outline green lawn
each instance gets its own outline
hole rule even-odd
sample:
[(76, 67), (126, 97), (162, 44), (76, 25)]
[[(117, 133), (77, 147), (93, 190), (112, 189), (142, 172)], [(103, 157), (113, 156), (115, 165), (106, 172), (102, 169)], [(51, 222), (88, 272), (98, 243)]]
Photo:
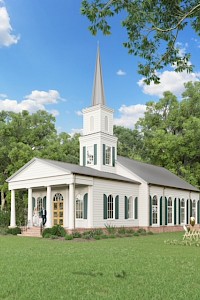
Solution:
[(158, 235), (122, 238), (80, 242), (76, 241), (66, 241), (31, 238), (25, 238), (12, 236), (0, 236), (0, 299), (12, 300), (43, 299), (94, 299), (162, 299), (200, 299), (200, 248), (193, 246), (173, 245), (165, 244), (164, 241), (168, 239), (182, 239), (183, 233), (167, 233)]

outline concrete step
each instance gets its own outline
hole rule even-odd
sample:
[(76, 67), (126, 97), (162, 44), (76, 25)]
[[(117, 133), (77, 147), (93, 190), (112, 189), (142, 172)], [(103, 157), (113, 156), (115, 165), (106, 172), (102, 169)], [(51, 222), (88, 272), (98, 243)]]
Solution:
[(27, 228), (25, 231), (23, 227), (22, 232), (22, 233), (17, 236), (26, 237), (42, 237), (40, 233), (40, 227), (30, 227), (32, 228)]

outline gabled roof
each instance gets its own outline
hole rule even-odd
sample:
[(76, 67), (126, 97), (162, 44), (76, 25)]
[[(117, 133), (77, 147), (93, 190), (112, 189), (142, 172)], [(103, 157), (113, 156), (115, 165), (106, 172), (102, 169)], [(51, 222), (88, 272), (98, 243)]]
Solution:
[(66, 171), (67, 174), (71, 173), (72, 174), (82, 175), (99, 178), (106, 179), (116, 180), (131, 183), (140, 184), (140, 182), (112, 173), (99, 171), (88, 167), (81, 166), (74, 164), (64, 162), (38, 158), (34, 158), (30, 161), (20, 169), (14, 174), (5, 181), (9, 182), (12, 179), (18, 174), (24, 170), (32, 163), (35, 161), (40, 161), (53, 166), (64, 171)]
[(124, 157), (120, 156), (119, 155), (117, 161), (123, 166), (127, 168), (127, 169), (141, 178), (149, 184), (150, 184), (181, 189), (200, 192), (199, 191), (198, 189), (164, 168), (146, 163), (144, 163)]

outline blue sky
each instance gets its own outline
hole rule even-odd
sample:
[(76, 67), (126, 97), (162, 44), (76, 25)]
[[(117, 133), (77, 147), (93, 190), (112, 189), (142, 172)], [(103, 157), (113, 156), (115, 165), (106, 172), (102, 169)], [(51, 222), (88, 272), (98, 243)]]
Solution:
[(142, 77), (137, 74), (137, 66), (139, 58), (129, 55), (122, 45), (126, 40), (126, 32), (120, 25), (120, 16), (112, 20), (112, 35), (108, 37), (99, 34), (95, 37), (91, 35), (88, 29), (89, 23), (87, 19), (80, 14), (81, 0), (0, 0), (0, 110), (11, 110), (17, 112), (27, 108), (31, 113), (43, 108), (56, 116), (56, 125), (58, 132), (65, 131), (69, 133), (79, 131), (82, 127), (82, 121), (81, 110), (91, 105), (92, 90), (98, 40), (100, 45), (101, 58), (105, 91), (107, 106), (115, 109), (115, 124), (133, 128), (136, 121), (144, 112), (146, 102), (150, 100), (157, 101), (165, 90), (170, 90), (179, 97), (184, 89), (183, 82), (200, 80), (200, 62), (199, 58), (200, 44), (200, 38), (190, 29), (181, 34), (178, 41), (181, 51), (187, 50), (192, 54), (191, 61), (195, 66), (193, 74), (177, 73), (170, 67), (161, 73), (161, 84), (157, 86), (153, 85), (145, 86), (142, 82)]

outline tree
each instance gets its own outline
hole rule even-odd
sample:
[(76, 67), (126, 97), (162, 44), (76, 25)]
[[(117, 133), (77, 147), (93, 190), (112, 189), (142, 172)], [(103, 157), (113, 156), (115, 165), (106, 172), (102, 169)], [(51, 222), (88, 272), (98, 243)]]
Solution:
[(198, 34), (200, 33), (200, 5), (199, 0), (112, 0), (108, 1), (98, 0), (82, 0), (81, 12), (91, 21), (90, 31), (95, 36), (98, 30), (102, 31), (104, 35), (111, 35), (111, 27), (108, 23), (108, 19), (119, 14), (122, 20), (122, 26), (127, 30), (128, 40), (122, 44), (128, 49), (128, 53), (141, 57), (142, 61), (138, 64), (138, 72), (146, 77), (145, 81), (148, 85), (152, 81), (155, 83), (159, 83), (158, 71), (162, 69), (169, 64), (174, 66), (176, 72), (181, 72), (185, 69), (188, 73), (192, 71), (192, 66), (189, 61), (190, 57), (190, 53), (181, 54), (176, 43), (180, 32), (190, 25), (194, 31)]
[(162, 98), (157, 102), (151, 102), (147, 103), (147, 108), (144, 117), (139, 120), (136, 127), (140, 133), (143, 145), (139, 150), (139, 154), (143, 160), (157, 165), (165, 167), (174, 173), (196, 186), (200, 187), (200, 146), (199, 142), (200, 138), (200, 82), (190, 83), (185, 84), (185, 91), (182, 95), (182, 100), (178, 101), (174, 95), (169, 92), (165, 92)]

